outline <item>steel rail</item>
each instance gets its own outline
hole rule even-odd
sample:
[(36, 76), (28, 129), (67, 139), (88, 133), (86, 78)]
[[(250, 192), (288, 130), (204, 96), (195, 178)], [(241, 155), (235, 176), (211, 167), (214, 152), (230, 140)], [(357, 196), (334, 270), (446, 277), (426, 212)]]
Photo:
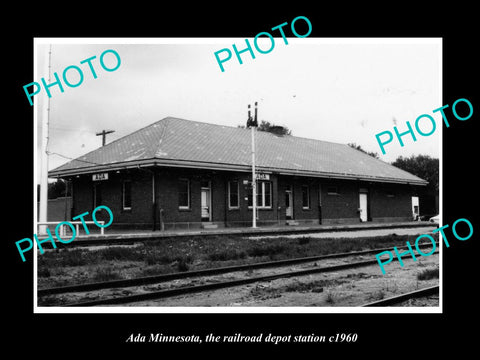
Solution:
[(403, 294), (385, 299), (373, 302), (363, 305), (363, 307), (369, 307), (390, 306), (414, 298), (422, 297), (432, 295), (439, 294), (439, 285), (429, 287), (414, 291)]
[(257, 282), (266, 281), (297, 276), (302, 276), (311, 274), (335, 271), (371, 265), (377, 263), (377, 260), (368, 260), (360, 262), (336, 265), (322, 268), (314, 268), (256, 277), (215, 283), (169, 289), (146, 293), (88, 301), (63, 305), (70, 307), (108, 305), (142, 301), (176, 296), (179, 295), (195, 293), (218, 289), (244, 285)]

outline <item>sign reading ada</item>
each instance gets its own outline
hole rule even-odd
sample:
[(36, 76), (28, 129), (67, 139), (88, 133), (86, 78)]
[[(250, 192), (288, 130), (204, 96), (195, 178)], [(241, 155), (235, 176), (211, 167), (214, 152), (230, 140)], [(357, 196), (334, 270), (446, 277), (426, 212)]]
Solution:
[(108, 173), (96, 173), (98, 174), (93, 174), (92, 176), (92, 180), (95, 181), (108, 180)]

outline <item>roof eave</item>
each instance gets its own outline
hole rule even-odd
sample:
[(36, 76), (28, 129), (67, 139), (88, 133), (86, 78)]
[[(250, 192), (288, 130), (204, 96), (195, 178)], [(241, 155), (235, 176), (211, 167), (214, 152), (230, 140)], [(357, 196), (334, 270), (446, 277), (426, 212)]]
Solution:
[[(186, 160), (170, 159), (159, 159), (157, 158), (110, 164), (89, 166), (76, 169), (58, 170), (53, 170), (49, 172), (49, 177), (64, 178), (79, 175), (83, 175), (101, 172), (123, 170), (135, 168), (158, 166), (179, 167), (197, 169), (249, 172), (251, 171), (251, 165), (247, 164), (243, 165), (226, 164), (222, 163), (200, 162)], [(425, 186), (429, 183), (424, 180), (405, 179), (381, 177), (374, 177), (352, 174), (345, 174), (322, 172), (303, 170), (296, 170), (280, 168), (256, 166), (258, 171), (277, 173), (281, 175), (317, 177), (322, 178), (342, 179), (363, 181), (380, 182), (404, 184)]]

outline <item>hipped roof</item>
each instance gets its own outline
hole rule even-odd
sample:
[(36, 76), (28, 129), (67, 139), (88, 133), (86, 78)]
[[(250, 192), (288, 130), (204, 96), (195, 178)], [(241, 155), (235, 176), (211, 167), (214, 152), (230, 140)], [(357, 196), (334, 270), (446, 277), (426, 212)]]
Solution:
[[(116, 170), (141, 166), (164, 166), (241, 171), (251, 171), (251, 133), (249, 129), (225, 126), (167, 117), (110, 143), (50, 171), (49, 177), (66, 177), (75, 175)], [(428, 182), (420, 178), (344, 144), (290, 136), (279, 136), (268, 132), (256, 131), (256, 167), (260, 171), (302, 176), (341, 178), (424, 185)]]

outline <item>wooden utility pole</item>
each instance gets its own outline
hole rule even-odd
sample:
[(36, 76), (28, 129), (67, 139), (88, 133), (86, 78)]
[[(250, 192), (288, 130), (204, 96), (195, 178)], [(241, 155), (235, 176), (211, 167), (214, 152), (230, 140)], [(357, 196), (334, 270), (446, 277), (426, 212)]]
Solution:
[(102, 138), (102, 146), (105, 146), (106, 142), (106, 135), (110, 133), (112, 133), (115, 131), (113, 130), (102, 130), (101, 132), (97, 133), (96, 132), (96, 136), (100, 136), (101, 134)]
[[(42, 132), (41, 155), (40, 194), (39, 217), (39, 222), (42, 223), (47, 222), (48, 200), (48, 154), (49, 122), (50, 98), (45, 94), (43, 99), (41, 120), (42, 122)], [(48, 77), (50, 83), (51, 53), (52, 51), (52, 45), (50, 44), (45, 57), (45, 77)], [(47, 225), (41, 225), (38, 230), (41, 235), (47, 234)]]

